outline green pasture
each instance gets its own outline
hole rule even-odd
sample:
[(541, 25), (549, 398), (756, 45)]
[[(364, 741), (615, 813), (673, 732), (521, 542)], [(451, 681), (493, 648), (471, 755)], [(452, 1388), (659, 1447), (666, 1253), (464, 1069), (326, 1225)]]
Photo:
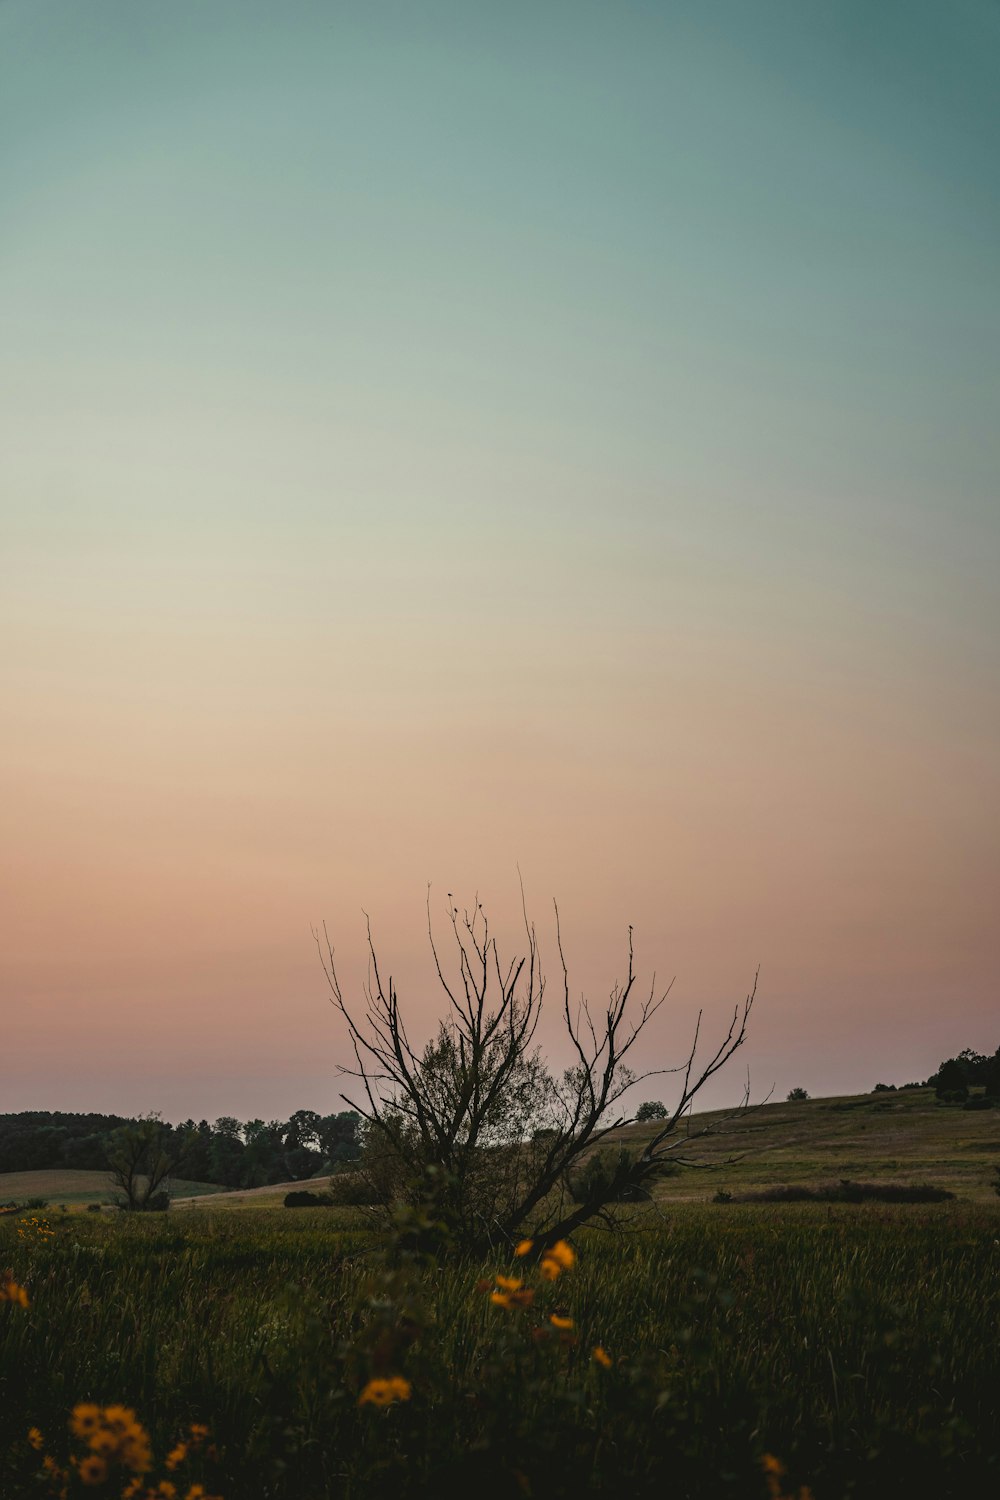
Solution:
[[(62, 1168), (0, 1173), (0, 1205), (13, 1201), (21, 1204), (31, 1198), (44, 1198), (49, 1205), (56, 1207), (86, 1206), (91, 1203), (111, 1204), (114, 1189), (108, 1172)], [(213, 1193), (219, 1190), (214, 1185), (175, 1179), (171, 1190), (178, 1198)]]

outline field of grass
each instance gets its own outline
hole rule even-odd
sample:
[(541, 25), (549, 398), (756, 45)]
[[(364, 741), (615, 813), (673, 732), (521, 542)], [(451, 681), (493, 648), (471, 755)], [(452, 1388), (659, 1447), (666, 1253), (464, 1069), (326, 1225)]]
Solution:
[[(65, 1461), (67, 1413), (76, 1401), (125, 1402), (147, 1423), (157, 1456), (193, 1421), (209, 1424), (216, 1457), (203, 1474), (209, 1492), (233, 1500), (305, 1500), (474, 1493), (479, 1497), (622, 1495), (693, 1497), (795, 1495), (807, 1484), (817, 1500), (929, 1494), (941, 1499), (996, 1491), (1000, 1454), (995, 1392), (1000, 1386), (1000, 1201), (922, 1206), (676, 1206), (664, 1217), (644, 1209), (626, 1240), (591, 1231), (577, 1237), (577, 1264), (553, 1284), (526, 1273), (537, 1299), (531, 1308), (498, 1307), (489, 1296), (495, 1271), (523, 1270), (523, 1263), (429, 1265), (385, 1257), (352, 1210), (217, 1212), (209, 1207), (142, 1218), (52, 1214), (50, 1234), (0, 1219), (0, 1262), (30, 1294), (30, 1308), (0, 1304), (0, 1494), (13, 1500), (35, 1493), (39, 1456), (24, 1439), (33, 1424), (58, 1462)], [(370, 1377), (390, 1374), (410, 1382), (410, 1398), (382, 1409), (357, 1400)], [(763, 1471), (767, 1453), (788, 1465), (784, 1478)], [(114, 1487), (78, 1489), (80, 1494), (122, 1494), (120, 1478)], [(552, 1314), (574, 1321), (570, 1330), (550, 1324)], [(169, 1477), (187, 1495), (183, 1467)]]
[[(107, 1204), (112, 1201), (112, 1189), (107, 1172), (59, 1168), (34, 1171), (0, 1173), (0, 1205), (14, 1200), (20, 1203), (32, 1198), (43, 1198), (52, 1206), (82, 1206), (93, 1202)], [(187, 1197), (220, 1191), (216, 1185), (193, 1182), (177, 1179), (172, 1183), (172, 1192), (179, 1197)]]
[[(781, 1184), (836, 1182), (844, 1178), (937, 1185), (973, 1201), (990, 1202), (994, 1167), (1000, 1164), (1000, 1110), (968, 1111), (938, 1104), (932, 1088), (792, 1102), (774, 1102), (728, 1118), (721, 1112), (692, 1116), (688, 1126), (693, 1133), (710, 1124), (714, 1134), (691, 1141), (689, 1149), (680, 1152), (710, 1171), (684, 1173), (668, 1178), (657, 1187), (657, 1198), (666, 1204), (710, 1199), (717, 1190), (742, 1193)], [(652, 1124), (627, 1127), (611, 1139), (639, 1146), (653, 1134)]]

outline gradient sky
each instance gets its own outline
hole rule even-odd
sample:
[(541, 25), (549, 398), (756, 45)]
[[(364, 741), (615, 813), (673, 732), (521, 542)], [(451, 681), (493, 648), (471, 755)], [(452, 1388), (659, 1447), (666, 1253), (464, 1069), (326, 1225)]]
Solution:
[[(377, 0), (0, 0), (0, 442), (3, 926), (0, 1109), (61, 1108), (266, 1117), (337, 1108), (345, 1038), (326, 1000), (309, 924), (329, 921), (349, 992), (363, 977), (364, 910), (424, 1033), (438, 1011), (423, 931), (426, 883), (435, 913), (476, 892), (515, 942), (519, 865), (554, 981), (551, 898), (559, 898), (574, 987), (599, 998), (619, 971), (630, 921), (642, 970), (676, 977), (670, 1017), (644, 1054), (649, 1064), (672, 1062), (700, 1004), (716, 1022), (762, 967), (758, 1009), (746, 1055), (755, 1091), (847, 1092), (924, 1076), (955, 1049), (998, 1045), (1000, 406), (1000, 10), (992, 0), (381, 2)], [(737, 1068), (708, 1102), (738, 1097)]]

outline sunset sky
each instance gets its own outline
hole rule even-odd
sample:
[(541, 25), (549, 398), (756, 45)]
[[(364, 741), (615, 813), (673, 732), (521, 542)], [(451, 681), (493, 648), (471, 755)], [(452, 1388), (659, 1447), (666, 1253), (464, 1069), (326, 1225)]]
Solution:
[[(644, 1052), (649, 1067), (675, 1062), (700, 1005), (713, 1027), (762, 971), (746, 1055), (754, 1092), (844, 1093), (925, 1076), (956, 1049), (999, 1044), (1000, 660), (1000, 10), (989, 0), (622, 0), (170, 0), (1, 0), (0, 12), (0, 474), (3, 929), (0, 1109), (160, 1110), (170, 1119), (337, 1110), (345, 1034), (328, 1002), (309, 928), (328, 921), (349, 994), (363, 979), (364, 911), (422, 1037), (440, 1011), (425, 939), (425, 898), (443, 924), (449, 893), (485, 904), (506, 947), (517, 946), (520, 872), (555, 986), (552, 901), (559, 899), (573, 987), (599, 1000), (622, 969), (630, 922), (641, 972), (675, 980), (669, 1017)], [(737, 1099), (746, 1074), (734, 1066), (708, 1100)], [(650, 1080), (634, 1098), (669, 1098), (669, 1081)]]

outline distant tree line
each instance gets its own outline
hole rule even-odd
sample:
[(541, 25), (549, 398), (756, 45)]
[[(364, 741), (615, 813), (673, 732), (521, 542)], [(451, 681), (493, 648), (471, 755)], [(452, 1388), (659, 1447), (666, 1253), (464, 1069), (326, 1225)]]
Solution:
[[(309, 1110), (298, 1110), (286, 1121), (241, 1120), (222, 1116), (214, 1122), (188, 1120), (177, 1126), (161, 1123), (160, 1138), (164, 1148), (179, 1156), (183, 1176), (191, 1181), (212, 1183), (231, 1188), (257, 1187), (290, 1180), (304, 1180), (326, 1170), (335, 1170), (360, 1156), (359, 1117), (353, 1110), (324, 1116)], [(101, 1114), (32, 1111), (0, 1115), (0, 1173), (61, 1168), (105, 1170), (123, 1130), (141, 1124), (136, 1118)]]
[[(1000, 1101), (1000, 1046), (993, 1055), (988, 1055), (966, 1048), (955, 1056), (942, 1061), (937, 1070), (922, 1083), (913, 1082), (902, 1085), (903, 1089), (933, 1087), (939, 1099), (956, 1100), (969, 1097), (971, 1089), (981, 1089), (986, 1098)], [(874, 1092), (895, 1091), (896, 1085), (877, 1083)]]

